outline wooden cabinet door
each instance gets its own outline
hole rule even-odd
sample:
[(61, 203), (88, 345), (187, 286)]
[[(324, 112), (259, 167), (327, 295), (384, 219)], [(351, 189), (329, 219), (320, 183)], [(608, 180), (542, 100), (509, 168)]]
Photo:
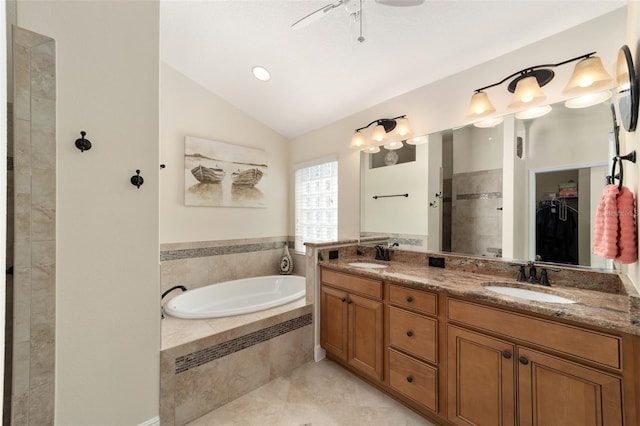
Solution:
[(346, 361), (348, 353), (347, 349), (348, 341), (348, 314), (347, 293), (330, 287), (322, 286), (321, 289), (321, 346), (328, 352), (337, 357)]
[(606, 374), (594, 369), (526, 348), (518, 348), (518, 393), (520, 426), (533, 425), (542, 426), (553, 425), (574, 426), (623, 425), (622, 410), (621, 380), (617, 377)]
[(453, 423), (465, 425), (496, 426), (500, 425), (509, 426), (515, 425), (515, 345), (507, 342), (451, 326), (447, 326), (448, 351), (447, 374), (448, 386), (447, 393), (448, 417)]
[(358, 369), (369, 376), (378, 380), (382, 380), (383, 376), (383, 303), (350, 294), (348, 297), (349, 315), (349, 349), (348, 360), (349, 364)]

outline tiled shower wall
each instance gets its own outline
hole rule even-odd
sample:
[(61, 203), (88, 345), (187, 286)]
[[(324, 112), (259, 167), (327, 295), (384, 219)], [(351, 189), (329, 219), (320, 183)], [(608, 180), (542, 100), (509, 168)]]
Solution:
[(451, 248), (452, 252), (494, 257), (496, 254), (487, 250), (501, 248), (502, 230), (502, 169), (454, 174), (452, 182), (452, 215)]
[(286, 237), (265, 238), (162, 244), (160, 248), (161, 272), (161, 288), (162, 292), (176, 285), (184, 285), (189, 289), (197, 288), (207, 285), (237, 279), (268, 275), (278, 275), (280, 262), (283, 255), (284, 244), (288, 242), (293, 258), (294, 269), (293, 274), (305, 276), (305, 261), (304, 256), (295, 255), (292, 250), (293, 244), (292, 238)]
[(54, 421), (55, 297), (56, 138), (55, 133), (55, 40), (19, 28), (13, 27), (14, 99), (13, 111), (14, 123), (14, 264), (13, 370), (12, 387), (12, 425), (52, 425)]

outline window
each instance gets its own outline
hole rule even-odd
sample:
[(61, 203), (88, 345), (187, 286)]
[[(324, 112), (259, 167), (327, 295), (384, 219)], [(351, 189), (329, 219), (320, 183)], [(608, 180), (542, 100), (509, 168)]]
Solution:
[(318, 162), (312, 165), (306, 164), (299, 167), (295, 172), (295, 251), (305, 251), (303, 243), (307, 241), (320, 242), (337, 240), (337, 216), (338, 164), (336, 160), (325, 161), (321, 163)]

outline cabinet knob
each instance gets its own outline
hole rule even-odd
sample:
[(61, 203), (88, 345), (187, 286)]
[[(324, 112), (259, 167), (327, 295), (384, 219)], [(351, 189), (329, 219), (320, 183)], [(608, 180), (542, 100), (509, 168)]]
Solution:
[(350, 300), (347, 300), (347, 304), (352, 304), (352, 300), (348, 299)]
[(512, 355), (511, 354), (511, 353), (507, 351), (503, 351), (502, 354), (505, 359), (510, 359)]
[(345, 302), (346, 300), (347, 299), (343, 297), (341, 300), (341, 302)]
[(407, 296), (406, 301), (408, 302), (412, 302), (413, 300), (412, 296)]
[(413, 332), (410, 330), (409, 329), (406, 333), (406, 334), (408, 337), (412, 337), (413, 336)]
[(527, 365), (529, 362), (529, 360), (525, 357), (524, 356), (519, 358), (519, 362), (524, 365)]
[(413, 378), (412, 376), (409, 376), (405, 379), (410, 383), (412, 383), (414, 379)]

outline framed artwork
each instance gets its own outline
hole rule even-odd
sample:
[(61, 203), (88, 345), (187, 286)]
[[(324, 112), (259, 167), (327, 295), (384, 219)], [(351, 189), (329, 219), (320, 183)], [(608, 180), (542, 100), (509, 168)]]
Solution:
[(243, 207), (257, 208), (266, 207), (266, 190), (268, 179), (267, 154), (264, 150), (193, 137), (185, 136), (185, 206)]

